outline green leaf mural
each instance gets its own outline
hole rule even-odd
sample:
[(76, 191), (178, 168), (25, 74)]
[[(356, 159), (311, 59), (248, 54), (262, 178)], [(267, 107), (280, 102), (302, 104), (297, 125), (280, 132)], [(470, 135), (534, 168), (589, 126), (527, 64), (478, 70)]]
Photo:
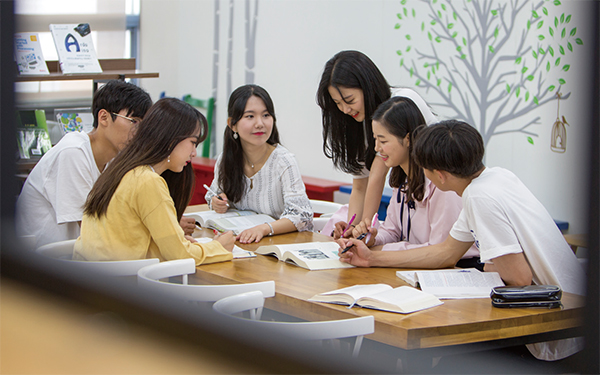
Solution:
[[(410, 81), (427, 92), (429, 96), (436, 95), (434, 100), (454, 114), (446, 114), (473, 124), (479, 130), (487, 144), (492, 136), (513, 132), (525, 133), (531, 145), (538, 129), (531, 127), (540, 123), (533, 111), (555, 99), (557, 91), (562, 93), (561, 100), (568, 100), (569, 96), (566, 73), (579, 64), (575, 55), (583, 44), (581, 25), (577, 23), (577, 12), (573, 12), (573, 6), (586, 6), (584, 2), (570, 2), (563, 4), (559, 1), (547, 0), (533, 1), (513, 0), (414, 0), (401, 3), (392, 14), (397, 14), (390, 26), (400, 24), (400, 30), (411, 30), (412, 38), (401, 31), (397, 35), (411, 41), (412, 49), (404, 51), (405, 45), (396, 45), (394, 50), (400, 62), (399, 67), (411, 77)], [(523, 123), (521, 127), (515, 128), (514, 123)]]

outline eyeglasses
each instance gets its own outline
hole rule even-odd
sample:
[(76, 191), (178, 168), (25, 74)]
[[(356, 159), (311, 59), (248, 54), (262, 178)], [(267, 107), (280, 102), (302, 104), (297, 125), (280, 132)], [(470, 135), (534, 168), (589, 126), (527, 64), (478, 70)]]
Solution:
[(139, 124), (141, 120), (139, 119), (130, 118), (126, 116), (121, 115), (113, 112), (112, 114), (119, 117), (123, 118), (130, 121), (132, 124), (133, 125), (135, 126)]

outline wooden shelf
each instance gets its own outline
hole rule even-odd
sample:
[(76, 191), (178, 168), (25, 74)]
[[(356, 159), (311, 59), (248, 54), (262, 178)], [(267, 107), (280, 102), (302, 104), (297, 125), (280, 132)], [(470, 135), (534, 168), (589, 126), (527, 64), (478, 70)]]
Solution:
[(159, 73), (155, 72), (145, 72), (135, 69), (135, 58), (129, 59), (98, 59), (103, 70), (103, 73), (91, 73), (63, 74), (60, 70), (58, 61), (52, 60), (46, 61), (50, 75), (17, 75), (16, 82), (47, 81), (87, 80), (93, 80), (95, 83), (101, 81), (106, 81), (114, 79), (118, 79), (123, 80), (127, 78), (155, 78), (159, 77)]

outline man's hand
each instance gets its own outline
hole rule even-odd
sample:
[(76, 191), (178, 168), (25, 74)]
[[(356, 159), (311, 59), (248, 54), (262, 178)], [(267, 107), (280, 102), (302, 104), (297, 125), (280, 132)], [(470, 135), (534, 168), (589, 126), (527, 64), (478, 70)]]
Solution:
[(340, 245), (341, 249), (345, 249), (350, 247), (346, 252), (342, 254), (343, 250), (339, 252), (341, 261), (360, 267), (371, 267), (370, 261), (373, 254), (371, 250), (367, 247), (365, 243), (359, 240), (353, 238), (351, 239), (340, 239), (335, 241)]

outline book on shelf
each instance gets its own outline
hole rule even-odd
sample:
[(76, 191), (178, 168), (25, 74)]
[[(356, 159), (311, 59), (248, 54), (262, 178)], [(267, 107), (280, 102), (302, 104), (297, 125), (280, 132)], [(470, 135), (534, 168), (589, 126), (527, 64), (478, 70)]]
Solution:
[(98, 60), (94, 46), (91, 33), (91, 29), (88, 23), (82, 23), (78, 24), (50, 24), (49, 26), (54, 42), (57, 51), (59, 63), (62, 73), (66, 74), (79, 73), (102, 73), (102, 69)]
[(70, 132), (83, 132), (88, 133), (93, 130), (93, 124), (94, 120), (91, 108), (87, 107), (88, 108), (79, 108), (57, 109), (54, 110), (54, 115), (59, 126), (62, 136)]
[(45, 112), (44, 110), (17, 110), (17, 122), (16, 131), (18, 151), (20, 159), (33, 159), (41, 157), (50, 150), (52, 146), (47, 127)]
[[(245, 250), (234, 244), (233, 250), (232, 251), (233, 259), (250, 258), (256, 257), (256, 253), (255, 255), (252, 251)], [(202, 243), (207, 243), (213, 241), (213, 238), (205, 237), (197, 237), (199, 238), (195, 238), (197, 242)]]
[(367, 284), (365, 285), (357, 285), (315, 295), (308, 300), (311, 301), (347, 305), (351, 307), (355, 305), (367, 308), (399, 313), (410, 313), (441, 305), (443, 302), (433, 295), (408, 286), (404, 286), (393, 288), (389, 285), (385, 284)]
[(403, 280), (413, 286), (418, 286), (423, 291), (433, 294), (439, 298), (447, 299), (462, 298), (489, 298), (492, 288), (496, 286), (503, 286), (504, 283), (497, 272), (482, 272), (474, 268), (463, 269), (457, 268), (455, 269), (397, 271), (396, 275)]
[(237, 235), (246, 229), (268, 222), (272, 222), (276, 220), (267, 214), (259, 214), (253, 211), (229, 209), (227, 212), (220, 214), (212, 210), (211, 211), (207, 211), (184, 213), (184, 216), (194, 218), (199, 226), (217, 230), (221, 232), (232, 231)]
[(14, 36), (14, 57), (18, 67), (19, 75), (49, 75), (49, 71), (45, 60), (43, 56), (38, 33), (16, 33)]
[(306, 243), (261, 246), (254, 252), (263, 255), (275, 256), (278, 260), (293, 264), (311, 270), (316, 270), (340, 268), (352, 268), (352, 265), (340, 261), (338, 253), (340, 249), (339, 245), (335, 242), (309, 242)]

